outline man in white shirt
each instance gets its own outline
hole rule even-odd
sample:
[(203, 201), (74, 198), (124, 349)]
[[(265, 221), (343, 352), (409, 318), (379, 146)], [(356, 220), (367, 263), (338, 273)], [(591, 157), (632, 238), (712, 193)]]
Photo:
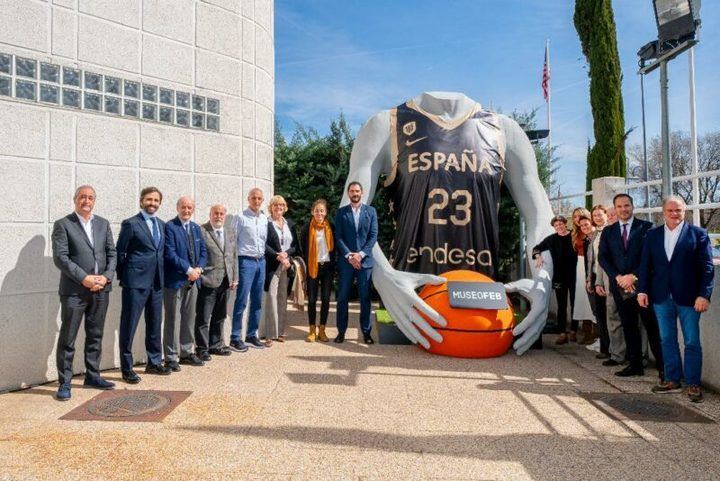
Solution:
[[(697, 226), (687, 224), (684, 220), (686, 206), (682, 198), (673, 195), (663, 201), (663, 213), (665, 225), (648, 230), (638, 273), (638, 304), (647, 309), (651, 303), (658, 320), (665, 370), (665, 380), (652, 388), (652, 392), (661, 393), (679, 390), (681, 377), (686, 381), (688, 398), (693, 402), (701, 402), (703, 398), (701, 386), (702, 352), (700, 341), (699, 321), (701, 313), (707, 311), (713, 287), (714, 269), (709, 238), (705, 230)], [(681, 360), (678, 344), (677, 326), (678, 318), (683, 334), (685, 360)]]

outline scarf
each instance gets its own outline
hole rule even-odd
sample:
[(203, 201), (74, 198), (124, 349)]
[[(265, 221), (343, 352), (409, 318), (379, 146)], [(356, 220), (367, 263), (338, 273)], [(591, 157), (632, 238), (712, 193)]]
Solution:
[(326, 220), (319, 224), (313, 217), (310, 224), (308, 244), (308, 273), (309, 277), (315, 279), (318, 274), (318, 251), (315, 231), (320, 229), (324, 230), (325, 235), (326, 245), (328, 252), (332, 252), (334, 249), (334, 244), (332, 232), (329, 224)]

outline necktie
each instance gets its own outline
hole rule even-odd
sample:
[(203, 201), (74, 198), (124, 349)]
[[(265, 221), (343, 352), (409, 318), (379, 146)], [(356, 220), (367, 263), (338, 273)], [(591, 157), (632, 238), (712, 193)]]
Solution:
[(623, 246), (626, 251), (628, 247), (628, 239), (627, 224), (623, 224), (622, 227), (623, 227), (622, 236)]
[(159, 231), (157, 219), (155, 217), (151, 217), (151, 219), (153, 226), (153, 230), (152, 234), (154, 242), (156, 248), (159, 248), (160, 244), (160, 233)]
[(223, 231), (221, 230), (216, 230), (215, 232), (218, 240), (218, 242), (222, 250), (223, 249), (224, 251), (224, 246)]
[(189, 255), (190, 261), (193, 266), (195, 265), (195, 253), (194, 238), (190, 226), (189, 221), (185, 226), (187, 235), (189, 250)]

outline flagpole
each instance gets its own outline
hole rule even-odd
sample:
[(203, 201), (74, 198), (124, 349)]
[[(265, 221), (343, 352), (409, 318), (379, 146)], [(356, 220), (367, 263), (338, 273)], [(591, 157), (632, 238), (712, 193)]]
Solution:
[(547, 145), (548, 155), (548, 161), (552, 160), (551, 159), (552, 150), (552, 137), (551, 114), (551, 82), (550, 59), (550, 50), (549, 46), (550, 44), (549, 39), (546, 39), (546, 51), (547, 73), (548, 78), (547, 85), (547, 127), (549, 132), (548, 135)]

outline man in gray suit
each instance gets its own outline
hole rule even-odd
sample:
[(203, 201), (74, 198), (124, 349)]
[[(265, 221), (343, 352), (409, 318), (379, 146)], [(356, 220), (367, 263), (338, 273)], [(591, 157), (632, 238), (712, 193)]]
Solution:
[(108, 220), (92, 214), (96, 198), (96, 192), (92, 186), (83, 185), (78, 187), (74, 195), (75, 211), (55, 222), (52, 234), (53, 262), (61, 271), (59, 286), (61, 309), (61, 328), (57, 344), (56, 357), (59, 385), (56, 399), (65, 401), (71, 398), (71, 380), (73, 372), (74, 343), (84, 315), (86, 337), (84, 350), (86, 371), (84, 385), (100, 389), (113, 389), (115, 384), (103, 379), (99, 372), (103, 332), (109, 297), (116, 266), (116, 250)]
[(227, 305), (228, 291), (236, 288), (238, 284), (236, 233), (231, 223), (225, 224), (226, 208), (221, 204), (216, 204), (211, 207), (209, 221), (201, 226), (202, 235), (207, 249), (207, 262), (206, 267), (201, 277), (202, 282), (198, 297), (196, 311), (195, 334), (197, 355), (204, 361), (211, 361), (211, 354), (223, 356), (229, 356), (231, 352), (224, 342), (223, 336), (224, 322), (227, 316)]

